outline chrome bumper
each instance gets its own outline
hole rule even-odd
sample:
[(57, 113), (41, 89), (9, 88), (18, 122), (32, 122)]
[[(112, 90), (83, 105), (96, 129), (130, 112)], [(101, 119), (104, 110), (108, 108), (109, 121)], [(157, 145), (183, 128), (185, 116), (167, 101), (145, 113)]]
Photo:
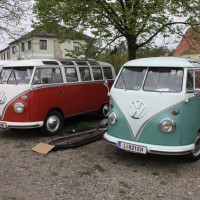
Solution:
[(0, 121), (0, 128), (5, 129), (29, 129), (42, 127), (44, 123), (43, 121), (31, 122), (12, 122), (4, 121)]
[(106, 132), (103, 137), (104, 139), (113, 144), (117, 146), (118, 141), (121, 141), (127, 143), (141, 146), (141, 145), (146, 147), (147, 149), (147, 153), (157, 154), (168, 155), (182, 155), (190, 153), (194, 148), (194, 144), (187, 145), (183, 146), (169, 146), (155, 145), (143, 143), (134, 142), (126, 140), (116, 138), (116, 137), (111, 136), (106, 133), (108, 132)]

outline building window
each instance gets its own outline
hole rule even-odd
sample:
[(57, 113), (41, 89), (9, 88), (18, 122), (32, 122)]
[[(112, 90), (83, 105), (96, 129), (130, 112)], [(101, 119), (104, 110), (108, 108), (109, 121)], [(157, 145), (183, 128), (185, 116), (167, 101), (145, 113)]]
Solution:
[(31, 46), (31, 41), (32, 40), (28, 41), (28, 50), (31, 50), (32, 46), (31, 48), (32, 44)]
[(40, 40), (40, 44), (39, 42), (40, 46), (40, 49), (43, 50), (47, 50), (47, 40)]
[(77, 42), (73, 42), (73, 50), (78, 52), (80, 49), (80, 44)]
[(12, 54), (15, 54), (16, 52), (16, 46), (13, 46), (12, 49)]
[(23, 43), (25, 42), (21, 43), (21, 51), (24, 52), (25, 50), (25, 43)]

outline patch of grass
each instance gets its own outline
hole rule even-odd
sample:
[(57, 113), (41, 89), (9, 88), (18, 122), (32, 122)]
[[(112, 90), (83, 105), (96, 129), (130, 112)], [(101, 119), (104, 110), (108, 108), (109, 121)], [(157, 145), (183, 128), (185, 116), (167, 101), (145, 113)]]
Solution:
[(126, 191), (123, 189), (119, 189), (119, 192), (120, 196), (125, 196), (126, 195)]
[(176, 167), (174, 167), (170, 169), (169, 170), (170, 173), (178, 175), (179, 173), (178, 168)]
[(159, 176), (161, 174), (158, 172), (152, 172), (151, 174), (155, 176)]
[(113, 161), (112, 164), (117, 164), (117, 161)]
[(133, 164), (132, 163), (128, 163), (127, 166), (128, 167), (133, 167)]
[(56, 171), (51, 171), (51, 175), (54, 176), (58, 176), (60, 174)]
[(120, 186), (124, 187), (126, 189), (130, 189), (130, 187), (127, 182), (123, 181), (121, 181), (119, 182)]
[(101, 165), (97, 164), (96, 165), (95, 164), (93, 168), (98, 171), (101, 172), (105, 172), (105, 167), (104, 169)]
[(15, 144), (15, 148), (25, 148), (27, 146), (25, 144), (21, 143), (16, 145)]
[(163, 181), (160, 181), (160, 185), (167, 185), (167, 182)]
[(84, 171), (78, 173), (82, 176), (80, 177), (84, 176), (88, 176), (92, 175), (93, 172), (91, 170), (88, 170)]

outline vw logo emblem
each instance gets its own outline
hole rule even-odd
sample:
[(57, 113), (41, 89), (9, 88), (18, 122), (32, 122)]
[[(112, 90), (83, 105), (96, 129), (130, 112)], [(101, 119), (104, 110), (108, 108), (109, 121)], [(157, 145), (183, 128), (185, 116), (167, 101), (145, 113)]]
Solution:
[(6, 102), (7, 98), (5, 92), (1, 91), (0, 94), (0, 104), (4, 104)]
[(129, 108), (129, 113), (131, 117), (135, 119), (139, 119), (143, 117), (145, 115), (146, 111), (146, 106), (143, 101), (135, 100), (137, 101), (132, 102)]

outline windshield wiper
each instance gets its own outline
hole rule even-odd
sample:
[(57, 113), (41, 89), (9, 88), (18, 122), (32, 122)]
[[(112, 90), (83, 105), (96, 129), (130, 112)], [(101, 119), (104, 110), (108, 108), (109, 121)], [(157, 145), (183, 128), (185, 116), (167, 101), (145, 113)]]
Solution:
[(14, 69), (13, 71), (15, 82), (16, 86), (18, 84), (16, 76)]
[(159, 86), (154, 76), (152, 70), (151, 73), (154, 81), (155, 82), (158, 89), (161, 94), (162, 91)]
[(122, 77), (123, 87), (126, 92), (126, 88), (124, 79), (123, 74), (123, 70), (121, 76)]

